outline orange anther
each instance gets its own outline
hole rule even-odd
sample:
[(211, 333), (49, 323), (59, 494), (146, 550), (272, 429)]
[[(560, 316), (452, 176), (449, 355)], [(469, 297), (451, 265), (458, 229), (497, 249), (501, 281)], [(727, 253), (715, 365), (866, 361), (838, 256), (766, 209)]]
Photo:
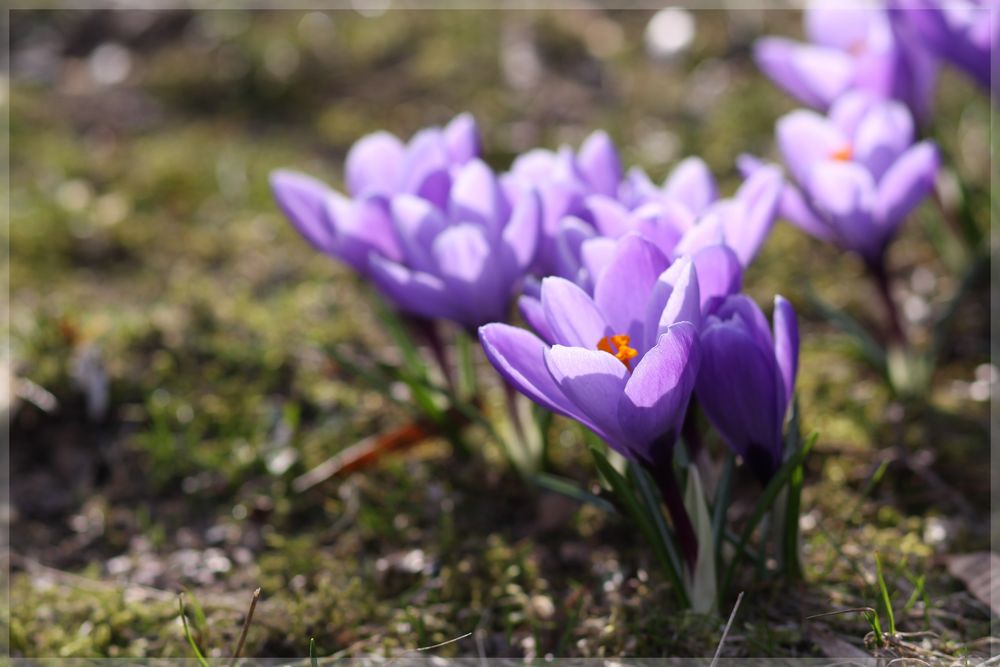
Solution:
[(597, 349), (613, 355), (618, 359), (630, 370), (630, 361), (638, 355), (638, 351), (629, 346), (630, 340), (630, 336), (622, 334), (602, 337), (597, 343)]

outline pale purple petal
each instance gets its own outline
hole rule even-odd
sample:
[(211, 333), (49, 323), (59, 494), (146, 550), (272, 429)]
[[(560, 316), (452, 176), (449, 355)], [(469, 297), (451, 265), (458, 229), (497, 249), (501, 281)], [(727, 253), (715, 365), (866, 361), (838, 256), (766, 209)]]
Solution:
[(836, 152), (850, 147), (848, 138), (823, 116), (815, 112), (806, 110), (796, 110), (780, 118), (776, 125), (776, 138), (782, 157), (792, 176), (800, 185), (808, 184), (812, 168), (819, 162), (829, 160)]
[(939, 164), (939, 158), (937, 148), (932, 142), (924, 141), (908, 149), (885, 174), (878, 186), (875, 218), (880, 228), (889, 234), (903, 221), (908, 213), (925, 197), (933, 190)]
[(677, 245), (686, 232), (693, 226), (694, 222), (689, 211), (681, 204), (664, 198), (659, 201), (646, 203), (630, 214), (632, 228), (655, 245), (665, 255), (672, 255)]
[(888, 101), (876, 105), (864, 115), (857, 128), (854, 142), (853, 159), (865, 165), (872, 174), (877, 183), (890, 167), (913, 142), (913, 122), (909, 110), (900, 103)]
[(477, 124), (473, 116), (468, 113), (462, 113), (451, 120), (443, 131), (445, 144), (451, 161), (456, 164), (461, 165), (481, 155), (481, 139)]
[(548, 371), (545, 360), (546, 344), (531, 332), (502, 323), (491, 323), (479, 328), (479, 337), (486, 357), (508, 382), (531, 399), (550, 410), (588, 424), (588, 421), (564, 394)]
[(774, 298), (773, 327), (773, 332), (775, 347), (775, 356), (782, 378), (784, 400), (781, 407), (786, 410), (793, 396), (795, 380), (798, 366), (799, 344), (799, 334), (796, 314), (791, 304), (783, 297), (779, 295)]
[(431, 250), (434, 240), (448, 225), (438, 208), (426, 200), (416, 196), (403, 194), (394, 197), (391, 202), (392, 218), (406, 263), (412, 268), (427, 272), (435, 272), (435, 263)]
[(854, 64), (851, 57), (839, 50), (826, 47), (800, 44), (788, 39), (779, 37), (766, 37), (757, 41), (754, 48), (754, 60), (764, 73), (787, 92), (808, 106), (824, 110), (851, 85), (855, 72)]
[(401, 310), (427, 318), (457, 319), (458, 314), (452, 307), (450, 295), (443, 282), (438, 278), (429, 274), (412, 271), (404, 266), (373, 253), (369, 258), (369, 272), (373, 281), (382, 293), (397, 305)]
[(589, 284), (595, 285), (602, 275), (614, 256), (616, 245), (615, 239), (603, 237), (596, 237), (583, 242), (581, 246), (581, 258), (583, 266), (588, 275)]
[(669, 262), (665, 255), (652, 243), (639, 235), (629, 234), (620, 239), (610, 263), (595, 284), (594, 301), (615, 334), (626, 334), (639, 344), (644, 334), (648, 301), (660, 275), (668, 268)]
[(331, 254), (334, 250), (336, 241), (336, 230), (325, 212), (325, 201), (336, 193), (320, 181), (304, 174), (287, 170), (277, 170), (271, 173), (269, 180), (273, 196), (284, 214), (296, 229), (308, 242), (321, 251)]
[(741, 288), (743, 267), (735, 253), (726, 245), (714, 245), (703, 248), (691, 256), (697, 275), (701, 311), (702, 315), (707, 315), (715, 311), (719, 303), (727, 297), (738, 292)]
[(512, 281), (522, 275), (535, 260), (538, 248), (541, 231), (541, 214), (539, 198), (534, 190), (522, 195), (514, 207), (501, 235), (501, 240), (508, 279)]
[(569, 216), (561, 220), (556, 238), (557, 254), (557, 261), (554, 275), (561, 276), (575, 282), (588, 291), (592, 291), (593, 285), (588, 273), (584, 269), (582, 261), (582, 244), (586, 241), (595, 237), (596, 232), (593, 226), (574, 216)]
[(591, 187), (595, 192), (608, 196), (616, 196), (622, 176), (622, 167), (618, 152), (613, 142), (606, 132), (599, 130), (589, 135), (580, 148), (577, 158), (577, 165)]
[(718, 196), (717, 186), (713, 175), (706, 164), (701, 158), (691, 156), (678, 163), (672, 170), (664, 183), (663, 191), (666, 196), (681, 202), (696, 216), (701, 214)]
[(592, 218), (596, 229), (604, 236), (611, 238), (618, 238), (633, 228), (629, 212), (624, 206), (614, 199), (601, 195), (593, 195), (585, 199), (585, 206)]
[(698, 329), (702, 322), (702, 313), (699, 283), (696, 268), (689, 257), (682, 257), (661, 274), (655, 285), (647, 306), (645, 337), (642, 348), (637, 348), (642, 352), (654, 344), (669, 327), (680, 322), (689, 322)]
[(354, 144), (347, 155), (345, 169), (348, 191), (355, 196), (374, 193), (381, 194), (393, 194), (398, 190), (402, 167), (405, 155), (405, 148), (398, 138), (384, 130), (363, 137)]
[(808, 187), (809, 199), (817, 213), (829, 223), (841, 244), (846, 248), (856, 251), (869, 261), (877, 260), (882, 251), (885, 240), (873, 223), (873, 213), (876, 202), (875, 185), (868, 171), (859, 165), (847, 162), (830, 162), (819, 163), (813, 170)]
[(336, 224), (337, 236), (336, 254), (363, 273), (367, 267), (369, 253), (374, 252), (394, 261), (400, 261), (403, 256), (397, 237), (388, 202), (383, 196), (370, 196), (352, 200), (333, 195), (326, 200), (327, 214), (332, 222)]
[(418, 195), (427, 199), (439, 206), (444, 206), (450, 184), (450, 161), (442, 132), (437, 128), (426, 128), (415, 134), (407, 145), (400, 180), (399, 191)]
[(723, 218), (724, 232), (727, 245), (733, 249), (744, 266), (748, 266), (757, 253), (770, 231), (775, 219), (783, 187), (783, 179), (779, 170), (775, 167), (767, 166), (758, 170), (744, 182), (734, 197), (746, 206), (740, 215)]
[(614, 445), (621, 442), (621, 430), (618, 419), (618, 404), (630, 373), (625, 365), (612, 354), (594, 349), (555, 345), (545, 351), (546, 366), (563, 393), (590, 422), (612, 440), (608, 443)]
[(450, 227), (435, 238), (432, 250), (440, 276), (451, 294), (455, 310), (464, 314), (461, 320), (463, 324), (476, 326), (492, 321), (504, 321), (511, 287), (500, 269), (496, 255), (482, 227), (473, 223), (465, 223)]
[(688, 322), (681, 322), (670, 327), (658, 340), (655, 346), (643, 356), (626, 383), (623, 394), (618, 402), (618, 418), (630, 447), (640, 459), (655, 464), (663, 464), (670, 461), (672, 447), (683, 423), (700, 364), (700, 349), (697, 328)]
[(563, 278), (555, 277), (547, 277), (542, 281), (541, 301), (554, 341), (566, 345), (594, 349), (602, 338), (612, 333), (604, 317), (589, 295), (573, 283)]
[(542, 339), (551, 344), (554, 342), (554, 337), (548, 324), (543, 307), (539, 298), (527, 295), (521, 295), (518, 300), (518, 308), (521, 315), (525, 321)]
[(817, 215), (806, 201), (798, 187), (786, 183), (783, 189), (779, 206), (779, 215), (804, 231), (821, 240), (830, 241), (835, 240), (836, 235), (826, 222)]
[(881, 9), (859, 3), (852, 6), (848, 3), (834, 1), (816, 2), (815, 0), (807, 4), (804, 13), (805, 30), (810, 42), (844, 51), (859, 50), (868, 42), (872, 22), (880, 19)]
[(449, 211), (453, 219), (460, 222), (476, 222), (499, 232), (499, 226), (509, 215), (508, 205), (498, 181), (492, 170), (482, 160), (474, 159), (458, 170), (451, 191)]

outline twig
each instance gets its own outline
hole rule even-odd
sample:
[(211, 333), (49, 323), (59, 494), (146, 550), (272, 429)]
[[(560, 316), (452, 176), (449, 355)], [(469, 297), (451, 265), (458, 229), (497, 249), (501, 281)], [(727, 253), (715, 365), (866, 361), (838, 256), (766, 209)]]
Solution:
[(451, 639), (432, 645), (424, 647), (419, 647), (414, 650), (418, 651), (425, 651), (434, 649), (459, 641), (468, 637), (472, 635), (472, 631), (458, 637)]
[(252, 621), (256, 606), (261, 594), (261, 588), (259, 587), (253, 592), (250, 604), (241, 632), (240, 636), (231, 660), (230, 667), (234, 667), (244, 646), (250, 625)]
[(738, 596), (722, 634), (712, 661), (709, 667), (716, 667), (717, 663), (720, 658), (721, 652), (723, 647), (742, 600), (744, 593), (741, 591)]

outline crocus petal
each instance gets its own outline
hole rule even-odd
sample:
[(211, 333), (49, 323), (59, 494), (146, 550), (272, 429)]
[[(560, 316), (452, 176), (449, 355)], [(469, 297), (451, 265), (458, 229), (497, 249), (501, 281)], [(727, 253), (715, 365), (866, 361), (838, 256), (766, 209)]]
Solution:
[(486, 357), (508, 382), (537, 403), (552, 411), (586, 423), (586, 419), (564, 394), (548, 371), (545, 360), (546, 344), (531, 332), (502, 323), (490, 323), (479, 328), (479, 337)]
[(583, 266), (588, 274), (589, 284), (596, 284), (602, 275), (614, 256), (616, 245), (615, 239), (603, 237), (596, 237), (583, 242), (581, 246), (581, 258)]
[(622, 439), (618, 417), (618, 403), (626, 384), (629, 373), (625, 365), (612, 354), (594, 349), (555, 345), (545, 351), (545, 363), (553, 378), (564, 394), (586, 418), (610, 439), (609, 444), (619, 447)]
[(664, 183), (663, 191), (666, 196), (681, 202), (696, 216), (702, 213), (708, 205), (717, 199), (718, 195), (715, 179), (707, 165), (701, 158), (691, 156), (678, 163), (672, 170)]
[(773, 467), (778, 459), (781, 443), (781, 422), (778, 403), (779, 393), (774, 359), (761, 350), (744, 327), (735, 322), (717, 321), (706, 328), (701, 337), (702, 355), (695, 391), (700, 405), (711, 422), (735, 452), (746, 459), (751, 456), (751, 449), (763, 453), (764, 462), (763, 468)]
[(658, 279), (669, 265), (668, 258), (652, 243), (637, 234), (629, 234), (620, 239), (610, 263), (595, 284), (594, 301), (615, 334), (627, 334), (639, 345), (644, 337), (648, 300)]
[(362, 272), (367, 271), (368, 255), (373, 251), (393, 261), (401, 261), (403, 254), (398, 242), (388, 202), (383, 196), (368, 196), (351, 200), (335, 195), (326, 200), (326, 211), (331, 223), (336, 224), (337, 236), (336, 255)]
[(757, 41), (754, 48), (754, 60), (763, 72), (777, 84), (794, 97), (809, 106), (824, 110), (844, 91), (849, 87), (854, 75), (854, 68), (851, 57), (839, 50), (820, 46), (804, 45), (781, 37), (767, 37)]
[(700, 360), (700, 351), (697, 328), (689, 322), (681, 322), (670, 327), (658, 340), (655, 346), (644, 355), (628, 379), (618, 404), (618, 419), (631, 449), (638, 458), (654, 464), (661, 464), (670, 460), (673, 444), (683, 422), (690, 397), (696, 381)]
[(712, 313), (720, 302), (730, 295), (737, 293), (741, 287), (743, 267), (739, 259), (731, 249), (724, 245), (712, 245), (704, 248), (690, 256), (697, 272), (701, 311), (704, 316)]
[(699, 284), (695, 266), (690, 257), (683, 257), (672, 264), (658, 279), (647, 305), (645, 338), (640, 352), (644, 352), (647, 346), (652, 346), (669, 327), (680, 322), (689, 322), (698, 329), (702, 322)]
[(599, 130), (594, 132), (583, 142), (577, 157), (577, 165), (591, 187), (595, 192), (608, 196), (615, 196), (622, 177), (622, 167), (618, 152), (613, 142), (606, 132)]
[(938, 151), (932, 142), (924, 141), (908, 149), (887, 171), (878, 186), (875, 218), (879, 227), (889, 234), (903, 221), (908, 213), (928, 194), (932, 191), (939, 165)]
[(508, 211), (506, 200), (494, 173), (485, 163), (478, 159), (474, 159), (458, 170), (451, 189), (450, 214), (454, 220), (462, 222), (476, 222), (498, 232), (499, 223), (507, 219)]
[(518, 308), (521, 315), (525, 321), (542, 339), (551, 344), (555, 341), (547, 320), (540, 299), (537, 297), (526, 295), (521, 295), (518, 300)]
[(686, 232), (693, 226), (693, 216), (682, 204), (664, 198), (658, 201), (647, 203), (632, 211), (630, 216), (632, 228), (651, 242), (667, 256), (673, 254), (678, 243)]
[(555, 277), (548, 277), (542, 280), (541, 300), (546, 319), (554, 341), (564, 345), (595, 349), (600, 339), (612, 333), (603, 315), (588, 294), (575, 284), (563, 278)]
[(431, 201), (442, 208), (445, 204), (451, 180), (449, 174), (450, 162), (442, 131), (437, 128), (425, 128), (413, 136), (407, 146), (400, 176), (399, 191), (418, 195)]
[(904, 105), (896, 102), (887, 101), (876, 105), (863, 117), (857, 128), (854, 143), (854, 159), (867, 167), (875, 180), (879, 181), (886, 171), (913, 142), (913, 122), (910, 113)]
[(320, 181), (304, 174), (287, 170), (278, 170), (271, 173), (269, 180), (273, 196), (285, 215), (301, 235), (312, 245), (323, 252), (332, 253), (335, 246), (335, 227), (331, 224), (325, 212), (325, 202), (334, 192)]
[(512, 281), (521, 276), (534, 261), (537, 253), (541, 228), (541, 206), (536, 192), (531, 191), (521, 196), (513, 209), (510, 217), (501, 234), (501, 243), (503, 260), (507, 274), (507, 280)]
[(592, 195), (586, 199), (585, 206), (592, 218), (596, 229), (604, 236), (611, 238), (618, 238), (632, 229), (629, 211), (621, 204), (612, 198), (601, 195)]
[(819, 162), (830, 159), (835, 152), (849, 146), (848, 138), (822, 115), (808, 110), (796, 110), (780, 118), (776, 125), (776, 139), (783, 159), (794, 179), (803, 185), (807, 184), (813, 166)]
[(813, 1), (808, 4), (804, 12), (805, 31), (810, 42), (846, 51), (859, 48), (867, 42), (869, 37), (870, 24), (878, 10), (860, 3), (853, 6), (831, 0), (820, 2)]
[(593, 226), (574, 216), (569, 216), (561, 220), (556, 238), (557, 254), (557, 263), (555, 267), (555, 275), (561, 276), (575, 282), (589, 292), (594, 288), (588, 273), (584, 270), (582, 262), (582, 244), (586, 241), (595, 237), (596, 232)]
[(450, 227), (435, 238), (432, 250), (439, 273), (450, 293), (456, 310), (464, 314), (461, 323), (474, 326), (504, 319), (510, 287), (499, 269), (497, 259), (482, 227), (474, 223), (465, 223)]
[(354, 144), (347, 155), (345, 166), (346, 184), (351, 195), (357, 196), (368, 193), (391, 194), (397, 191), (401, 168), (405, 158), (405, 148), (398, 138), (383, 130), (364, 137)]
[(832, 227), (841, 245), (847, 249), (854, 250), (868, 260), (875, 260), (880, 255), (886, 240), (874, 226), (872, 216), (876, 201), (875, 185), (869, 172), (861, 166), (853, 163), (832, 161), (818, 164), (813, 169), (808, 187), (809, 198), (814, 208)]
[(780, 216), (816, 238), (827, 241), (835, 241), (836, 235), (826, 222), (817, 215), (806, 201), (798, 187), (786, 183), (782, 191), (779, 207)]
[(457, 313), (452, 307), (449, 293), (444, 284), (439, 278), (425, 273), (412, 271), (404, 266), (373, 253), (369, 258), (369, 272), (373, 281), (380, 290), (402, 310), (427, 318), (456, 319)]
[(724, 232), (727, 245), (733, 249), (744, 266), (748, 266), (757, 253), (770, 231), (775, 219), (783, 187), (783, 178), (777, 168), (769, 166), (759, 169), (741, 185), (734, 198), (746, 205), (741, 216), (724, 218)]
[(434, 272), (435, 264), (431, 251), (434, 240), (448, 225), (438, 208), (426, 200), (417, 196), (404, 194), (394, 197), (391, 202), (392, 219), (407, 263), (414, 269), (427, 272)]
[(717, 318), (724, 320), (736, 320), (740, 325), (751, 337), (762, 353), (768, 356), (773, 355), (774, 344), (772, 334), (766, 318), (758, 305), (751, 298), (744, 294), (735, 294), (724, 301), (717, 310)]
[(786, 411), (794, 393), (794, 386), (798, 365), (799, 343), (799, 335), (796, 314), (791, 304), (779, 294), (774, 300), (773, 325), (773, 332), (777, 365), (781, 373), (784, 399), (781, 405)]
[(481, 139), (477, 124), (473, 116), (468, 113), (462, 113), (451, 120), (443, 131), (444, 139), (450, 159), (455, 164), (462, 165), (481, 154)]

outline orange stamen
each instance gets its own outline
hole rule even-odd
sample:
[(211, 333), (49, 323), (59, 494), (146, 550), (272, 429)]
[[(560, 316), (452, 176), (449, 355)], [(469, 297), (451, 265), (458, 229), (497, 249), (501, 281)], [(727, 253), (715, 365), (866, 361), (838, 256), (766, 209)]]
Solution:
[(834, 160), (844, 162), (850, 161), (853, 156), (853, 150), (850, 144), (846, 144), (841, 147), (833, 151), (830, 156)]
[(630, 336), (622, 334), (615, 335), (602, 337), (597, 343), (597, 349), (613, 355), (627, 367), (630, 371), (630, 361), (638, 355), (637, 349), (629, 347), (630, 340)]

